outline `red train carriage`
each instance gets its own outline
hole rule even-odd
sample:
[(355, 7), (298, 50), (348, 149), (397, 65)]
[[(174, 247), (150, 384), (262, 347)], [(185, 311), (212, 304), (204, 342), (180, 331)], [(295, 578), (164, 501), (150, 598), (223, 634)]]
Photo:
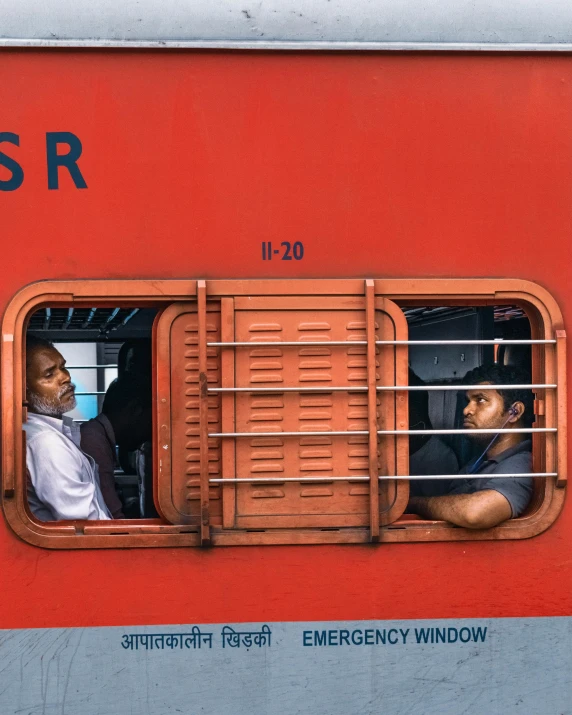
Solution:
[[(0, 621), (1, 713), (123, 714), (212, 713), (569, 713), (571, 708), (571, 506), (566, 502), (567, 464), (566, 317), (571, 308), (572, 154), (571, 8), (556, 0), (532, 6), (466, 2), (426, 7), (353, 2), (181, 3), (171, 0), (122, 8), (101, 0), (87, 8), (27, 1), (2, 8), (1, 52), (0, 195), (4, 257), (2, 303), (2, 615)], [(153, 430), (144, 475), (131, 474), (128, 455), (115, 475), (126, 519), (39, 521), (27, 500), (25, 338), (27, 332), (56, 342), (78, 386), (77, 423), (97, 415), (110, 380), (125, 367), (127, 348), (145, 352), (153, 385)], [(535, 422), (519, 430), (532, 438), (534, 492), (525, 512), (490, 529), (470, 529), (422, 518), (409, 507), (411, 438), (441, 436), (461, 465), (473, 455), (462, 422), (467, 370), (491, 362), (530, 369)], [(408, 397), (418, 388), (427, 394), (431, 428), (411, 423)]]

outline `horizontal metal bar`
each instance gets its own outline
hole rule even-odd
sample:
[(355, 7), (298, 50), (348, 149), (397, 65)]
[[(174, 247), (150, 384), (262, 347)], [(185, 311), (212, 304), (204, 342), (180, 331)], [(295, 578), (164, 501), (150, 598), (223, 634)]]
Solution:
[(207, 342), (207, 347), (257, 347), (261, 346), (266, 347), (281, 347), (285, 346), (294, 347), (321, 346), (319, 347), (338, 346), (367, 345), (367, 340), (359, 341), (299, 341), (273, 342), (267, 341), (253, 342)]
[(476, 340), (470, 339), (466, 340), (458, 339), (453, 340), (382, 340), (376, 341), (376, 345), (404, 345), (419, 346), (474, 345), (525, 345), (548, 344), (557, 344), (555, 339), (524, 340), (516, 339), (512, 340), (498, 339), (490, 339)]
[(557, 388), (557, 384), (514, 384), (510, 385), (492, 384), (487, 384), (465, 385), (430, 385), (398, 386), (385, 385), (376, 387), (377, 391), (449, 391), (454, 390), (458, 391), (477, 390), (505, 390), (528, 389), (553, 389)]
[(118, 364), (102, 364), (98, 365), (66, 365), (66, 370), (85, 369), (101, 369), (114, 368), (118, 368)]
[[(444, 429), (422, 430), (378, 430), (376, 434), (385, 435), (452, 435), (505, 434), (556, 433), (558, 428), (525, 428), (503, 429), (478, 429)], [(249, 437), (253, 438), (260, 437), (311, 436), (332, 436), (355, 435), (368, 435), (369, 431), (318, 431), (296, 432), (239, 432), (217, 433), (209, 433), (208, 437)]]
[(209, 483), (221, 484), (228, 483), (251, 483), (302, 482), (328, 482), (363, 481), (369, 481), (369, 475), (359, 475), (355, 476), (338, 476), (326, 477), (322, 476), (310, 477), (279, 477), (265, 478), (261, 477), (243, 478), (215, 478), (209, 479)]
[(208, 392), (217, 393), (240, 392), (276, 392), (280, 393), (285, 392), (323, 392), (346, 391), (367, 391), (368, 388), (364, 386), (340, 386), (328, 387), (320, 386), (312, 387), (304, 386), (302, 387), (243, 387), (221, 388), (208, 388)]
[(379, 430), (377, 434), (394, 435), (458, 435), (492, 434), (506, 434), (510, 433), (515, 434), (546, 433), (553, 433), (557, 432), (557, 428), (548, 428), (543, 428), (485, 429), (470, 428), (464, 429), (442, 429), (420, 430)]
[(490, 479), (513, 478), (520, 478), (541, 477), (545, 478), (558, 476), (557, 472), (543, 472), (537, 473), (530, 472), (526, 473), (511, 473), (505, 474), (497, 473), (489, 474), (485, 473), (477, 474), (433, 475), (420, 475), (398, 476), (397, 477), (387, 476), (380, 477), (380, 479), (390, 480), (397, 479), (422, 480), (431, 480), (435, 479), (439, 480), (454, 479), (452, 480), (473, 479)]
[[(329, 476), (301, 477), (278, 477), (214, 478), (209, 479), (209, 483), (215, 484), (252, 483), (278, 483), (337, 482), (356, 481), (365, 482), (369, 481), (369, 475), (356, 475), (354, 476)], [(444, 475), (379, 475), (378, 479), (387, 481), (392, 480), (449, 480), (474, 479), (506, 478), (557, 477), (557, 472), (549, 472), (537, 473), (529, 472), (527, 473), (492, 474), (480, 474), (470, 475), (466, 474)]]
[[(553, 389), (558, 388), (556, 384), (507, 385), (480, 384), (476, 385), (432, 385), (396, 386), (386, 385), (376, 387), (377, 391), (461, 391), (481, 389), (499, 390), (520, 389)], [(227, 388), (217, 387), (209, 387), (207, 391), (211, 393), (256, 392), (274, 392), (278, 393), (289, 392), (328, 392), (341, 391), (362, 392), (367, 391), (367, 386), (325, 386), (321, 385), (313, 387), (308, 386), (284, 387), (231, 387)]]
[[(537, 345), (556, 344), (556, 339), (537, 339), (533, 340), (523, 339), (479, 339), (454, 340), (377, 340), (375, 345), (405, 345), (414, 346), (479, 345)], [(245, 342), (208, 342), (207, 347), (241, 347), (264, 346), (287, 346), (291, 347), (308, 346), (324, 346), (367, 345), (367, 341), (298, 341), (272, 342), (266, 341), (257, 342), (253, 341)]]
[(89, 396), (104, 395), (107, 393), (104, 391), (94, 391), (92, 392), (75, 392), (75, 396)]
[(208, 437), (249, 437), (253, 438), (262, 437), (302, 436), (329, 436), (352, 435), (368, 435), (369, 431), (365, 430), (363, 431), (330, 431), (326, 432), (322, 431), (292, 432), (245, 432), (213, 433), (209, 433)]

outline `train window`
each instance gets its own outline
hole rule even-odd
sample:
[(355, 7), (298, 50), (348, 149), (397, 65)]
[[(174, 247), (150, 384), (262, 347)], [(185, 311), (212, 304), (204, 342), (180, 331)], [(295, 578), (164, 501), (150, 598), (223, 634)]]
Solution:
[[(53, 359), (65, 361), (66, 370), (53, 382), (56, 392), (49, 396), (52, 404), (43, 404), (27, 384), (27, 417), (24, 429), (28, 436), (41, 430), (45, 437), (55, 425), (65, 425), (64, 436), (70, 435), (88, 458), (79, 463), (83, 477), (96, 483), (92, 505), (82, 501), (78, 512), (72, 506), (62, 505), (65, 511), (58, 511), (56, 501), (44, 505), (36, 490), (45, 491), (44, 479), (57, 484), (57, 476), (37, 467), (32, 474), (28, 463), (28, 507), (42, 521), (80, 517), (87, 508), (91, 518), (106, 512), (114, 519), (154, 517), (157, 513), (153, 504), (152, 448), (152, 359), (151, 336), (156, 309), (134, 307), (61, 307), (45, 306), (31, 315), (27, 330), (27, 361), (33, 366), (46, 348)], [(28, 438), (28, 461), (34, 464), (42, 458), (42, 447), (33, 447)], [(73, 502), (73, 496), (67, 494), (63, 479), (60, 488), (67, 501)], [(50, 416), (55, 414), (64, 419), (54, 422)], [(61, 400), (60, 393), (71, 398)]]
[[(473, 488), (479, 465), (500, 465), (498, 477), (491, 481), (487, 470), (483, 470), (482, 479), (488, 490), (498, 488), (525, 517), (537, 511), (546, 494), (547, 477), (557, 477), (555, 454), (556, 426), (549, 416), (554, 415), (556, 382), (545, 362), (550, 359), (555, 339), (534, 339), (530, 319), (521, 307), (514, 305), (460, 306), (417, 306), (404, 307), (409, 329), (409, 458), (410, 492), (413, 497), (463, 493), (468, 486), (466, 479), (471, 475)], [(523, 415), (516, 423), (509, 424), (502, 413), (499, 424), (479, 424), (473, 405), (466, 405), (471, 384), (485, 381), (509, 383), (499, 392), (506, 395), (505, 401), (522, 400)], [(416, 520), (428, 522), (415, 514), (415, 498), (398, 523), (411, 525)], [(503, 463), (503, 455), (515, 453), (520, 469), (510, 471), (510, 462)], [(487, 461), (491, 452), (501, 456), (498, 462)], [(453, 525), (444, 523), (438, 527), (450, 531)], [(531, 452), (532, 456), (528, 467), (522, 468)]]
[[(3, 506), (10, 525), (25, 541), (52, 548), (378, 542), (523, 538), (545, 531), (560, 511), (565, 483), (565, 441), (557, 438), (565, 426), (565, 338), (559, 309), (549, 294), (534, 284), (513, 280), (346, 280), (312, 281), (92, 281), (33, 284), (11, 302), (3, 322)], [(137, 373), (152, 393), (152, 440), (135, 457), (122, 448), (113, 478), (117, 501), (107, 518), (44, 520), (27, 500), (29, 474), (22, 426), (27, 420), (23, 363), (26, 333), (51, 340), (70, 366), (79, 404), (70, 415), (84, 430), (101, 411), (104, 396), (116, 375)], [(521, 514), (490, 529), (467, 529), (415, 512), (418, 488), (452, 477), (459, 466), (479, 456), (462, 422), (467, 371), (486, 363), (518, 367), (529, 376), (526, 388), (534, 393), (534, 421), (518, 430), (532, 439), (534, 486), (531, 501)]]

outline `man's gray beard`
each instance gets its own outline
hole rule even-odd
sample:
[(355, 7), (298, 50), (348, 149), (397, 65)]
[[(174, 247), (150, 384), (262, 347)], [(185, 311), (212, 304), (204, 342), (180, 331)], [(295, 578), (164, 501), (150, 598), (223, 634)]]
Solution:
[(64, 407), (61, 402), (58, 395), (57, 402), (48, 400), (32, 392), (28, 392), (27, 399), (30, 411), (42, 415), (60, 418), (67, 412), (72, 411), (78, 403), (74, 395), (73, 401), (68, 403), (69, 406)]

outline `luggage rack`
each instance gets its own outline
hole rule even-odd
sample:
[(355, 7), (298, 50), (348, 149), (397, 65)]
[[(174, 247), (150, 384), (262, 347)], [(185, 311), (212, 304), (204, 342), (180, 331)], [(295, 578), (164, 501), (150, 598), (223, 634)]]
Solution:
[[(205, 280), (197, 281), (198, 357), (199, 371), (200, 477), (200, 536), (202, 545), (211, 543), (209, 497), (209, 486), (229, 484), (264, 484), (296, 482), (369, 482), (369, 525), (370, 541), (376, 542), (380, 540), (379, 484), (383, 481), (411, 479), (443, 479), (466, 478), (466, 475), (383, 475), (378, 473), (378, 436), (445, 435), (515, 433), (531, 434), (535, 433), (556, 434), (557, 427), (536, 427), (494, 430), (451, 429), (421, 430), (400, 429), (380, 430), (377, 423), (377, 397), (380, 392), (407, 392), (417, 390), (430, 391), (480, 389), (506, 389), (557, 390), (557, 384), (552, 382), (515, 385), (434, 385), (420, 386), (376, 384), (376, 351), (378, 346), (459, 345), (557, 345), (559, 341), (555, 339), (501, 340), (376, 340), (374, 281), (364, 280), (366, 340), (328, 341), (207, 341), (207, 293)], [(208, 470), (208, 442), (210, 438), (232, 439), (266, 437), (347, 436), (368, 436), (368, 474), (343, 476), (239, 477), (210, 478)], [(207, 380), (207, 348), (235, 349), (259, 347), (325, 347), (366, 346), (367, 385), (358, 385), (274, 387), (209, 387)], [(288, 393), (311, 393), (354, 392), (367, 393), (368, 430), (326, 431), (236, 432), (229, 431), (208, 432), (208, 397), (213, 395), (249, 393), (279, 394)], [(545, 472), (498, 475), (506, 478), (533, 477), (558, 477), (558, 472)]]

